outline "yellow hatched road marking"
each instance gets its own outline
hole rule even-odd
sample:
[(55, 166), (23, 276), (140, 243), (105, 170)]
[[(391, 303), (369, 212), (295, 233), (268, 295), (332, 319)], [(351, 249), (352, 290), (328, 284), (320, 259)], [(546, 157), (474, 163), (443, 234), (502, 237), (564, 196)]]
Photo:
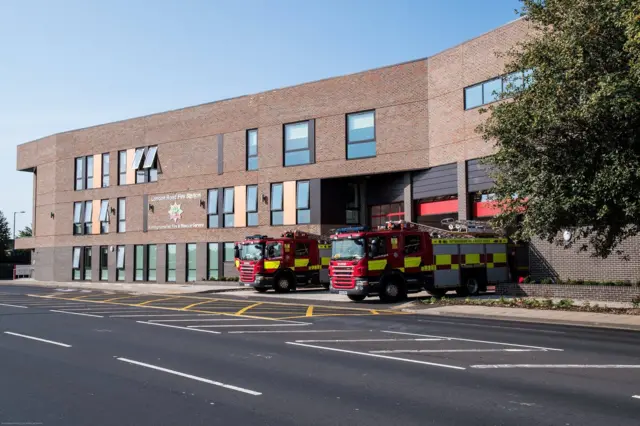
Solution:
[(306, 317), (310, 317), (313, 316), (314, 305), (309, 305), (306, 311)]
[(370, 312), (374, 315), (379, 315), (379, 312), (376, 310), (370, 310)]
[(262, 302), (258, 302), (258, 303), (253, 304), (245, 307), (239, 310), (234, 314), (236, 315), (241, 315), (245, 313), (247, 311), (262, 304)]
[(201, 302), (199, 302), (191, 304), (179, 309), (184, 311), (196, 306), (205, 304), (217, 301), (217, 299), (209, 299), (209, 300)]
[[(52, 298), (64, 300), (79, 300), (85, 298), (83, 297), (88, 297), (96, 294), (89, 294), (87, 295), (79, 296), (71, 298), (57, 297), (49, 297)], [(38, 296), (33, 296), (36, 297), (40, 297)]]
[(129, 296), (125, 296), (117, 297), (105, 300), (102, 302), (110, 302), (123, 299), (132, 298), (137, 296), (127, 295)]
[(136, 304), (132, 306), (143, 306), (151, 303), (170, 300), (181, 298), (178, 296), (173, 296), (175, 297), (171, 297), (165, 298), (155, 299)]

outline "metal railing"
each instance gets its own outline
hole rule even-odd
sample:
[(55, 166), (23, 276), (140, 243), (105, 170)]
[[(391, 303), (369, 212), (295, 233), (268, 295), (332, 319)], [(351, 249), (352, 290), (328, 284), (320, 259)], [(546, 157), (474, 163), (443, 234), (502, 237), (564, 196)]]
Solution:
[(30, 265), (15, 265), (14, 267), (14, 271), (13, 278), (14, 280), (18, 278), (30, 278), (33, 276), (33, 272), (34, 268)]

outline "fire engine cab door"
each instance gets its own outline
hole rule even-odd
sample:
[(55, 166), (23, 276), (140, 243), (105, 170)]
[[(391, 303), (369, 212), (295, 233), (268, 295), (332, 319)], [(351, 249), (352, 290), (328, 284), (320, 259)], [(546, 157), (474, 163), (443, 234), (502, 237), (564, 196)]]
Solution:
[(424, 246), (421, 235), (420, 233), (410, 234), (404, 234), (403, 250), (404, 260), (403, 266), (405, 274), (411, 275), (420, 273), (421, 269), (422, 258), (424, 250)]

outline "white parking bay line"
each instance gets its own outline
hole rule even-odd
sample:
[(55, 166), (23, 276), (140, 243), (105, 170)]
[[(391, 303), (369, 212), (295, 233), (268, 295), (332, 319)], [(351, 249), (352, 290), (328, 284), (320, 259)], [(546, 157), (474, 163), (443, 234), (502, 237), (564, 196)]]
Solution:
[(286, 342), (287, 344), (318, 349), (339, 352), (352, 354), (364, 356), (373, 357), (392, 360), (412, 363), (433, 366), (453, 369), (460, 370), (466, 370), (466, 368), (452, 365), (442, 364), (416, 360), (389, 356), (364, 352), (360, 352), (328, 347), (307, 344), (295, 342)]
[(640, 399), (640, 395), (633, 395), (632, 398), (636, 399)]
[(362, 330), (251, 330), (249, 331), (229, 331), (228, 334), (249, 334), (270, 333), (312, 333), (345, 332), (362, 332)]
[(545, 350), (535, 349), (451, 349), (431, 350), (427, 349), (425, 350), (419, 349), (421, 350), (384, 350), (368, 351), (371, 353), (456, 353), (479, 352), (532, 352), (536, 351), (541, 352), (545, 352)]
[(76, 312), (65, 311), (57, 310), (50, 310), (50, 312), (60, 313), (67, 314), (82, 316), (92, 317), (103, 318), (103, 316), (90, 314), (86, 313)]
[(395, 331), (383, 330), (381, 331), (385, 333), (414, 336), (434, 338), (438, 338), (446, 340), (464, 341), (468, 342), (481, 343), (509, 346), (527, 348), (537, 349), (541, 349), (549, 351), (564, 351), (563, 349), (551, 348), (535, 346), (516, 344), (501, 342), (490, 341), (480, 340), (461, 338), (450, 337), (446, 336), (428, 335)]
[(149, 314), (115, 315), (110, 315), (110, 317), (117, 318), (124, 318), (145, 317), (197, 317), (208, 316), (206, 317), (216, 316), (213, 314), (159, 314), (155, 314), (149, 313)]
[[(240, 327), (279, 327), (294, 326), (298, 326), (311, 325), (312, 323), (288, 324), (276, 324), (271, 323), (267, 324), (238, 324), (230, 325), (232, 324), (216, 325), (198, 325), (186, 326), (190, 329), (203, 328), (217, 328)], [(157, 325), (162, 325), (158, 323)]]
[(129, 359), (125, 358), (118, 357), (117, 360), (136, 365), (167, 373), (186, 378), (209, 384), (244, 393), (249, 394), (254, 396), (258, 396), (262, 395), (262, 393), (247, 389), (200, 377), (153, 365)]
[(296, 342), (301, 343), (345, 343), (350, 342), (348, 343), (367, 342), (385, 342), (408, 341), (441, 341), (444, 339), (430, 339), (424, 338), (426, 339), (349, 339), (327, 340), (296, 340)]
[(221, 332), (210, 330), (204, 330), (200, 329), (183, 327), (174, 325), (167, 324), (155, 323), (143, 321), (136, 321), (137, 323), (151, 325), (165, 327), (169, 328), (173, 328), (185, 330), (201, 332), (215, 334), (222, 334)]
[(25, 335), (17, 333), (5, 331), (4, 333), (10, 335), (20, 337), (27, 339), (38, 341), (55, 345), (65, 347), (70, 349), (71, 345), (39, 338), (32, 336)]
[(159, 322), (163, 323), (178, 322), (184, 322), (217, 321), (243, 321), (256, 320), (251, 318), (215, 318), (211, 319), (207, 318), (206, 319), (202, 318), (196, 318), (192, 319), (185, 319), (163, 320), (165, 319), (157, 320), (148, 320), (151, 322)]
[(10, 307), (17, 308), (24, 308), (24, 309), (28, 308), (27, 306), (15, 305), (10, 304), (6, 304), (0, 303), (0, 306)]
[(571, 369), (640, 369), (640, 365), (626, 365), (604, 364), (530, 364), (480, 364), (478, 365), (471, 365), (471, 368), (482, 369), (502, 369), (519, 368), (542, 369), (564, 369), (562, 368)]

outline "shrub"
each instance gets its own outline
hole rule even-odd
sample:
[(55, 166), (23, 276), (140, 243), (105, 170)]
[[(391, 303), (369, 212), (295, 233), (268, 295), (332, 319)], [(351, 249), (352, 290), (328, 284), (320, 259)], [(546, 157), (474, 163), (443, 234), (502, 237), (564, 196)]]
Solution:
[(545, 278), (540, 281), (541, 284), (553, 284), (553, 280), (550, 278)]
[(561, 299), (558, 303), (558, 305), (557, 306), (561, 308), (569, 308), (573, 306), (574, 304), (573, 300), (569, 299)]
[(527, 284), (532, 282), (532, 278), (529, 276), (528, 276), (524, 278), (523, 283), (526, 283)]
[(553, 300), (551, 299), (546, 299), (542, 301), (541, 305), (546, 308), (552, 308), (553, 306)]
[(640, 308), (640, 295), (633, 297), (632, 301), (631, 301), (634, 308)]

